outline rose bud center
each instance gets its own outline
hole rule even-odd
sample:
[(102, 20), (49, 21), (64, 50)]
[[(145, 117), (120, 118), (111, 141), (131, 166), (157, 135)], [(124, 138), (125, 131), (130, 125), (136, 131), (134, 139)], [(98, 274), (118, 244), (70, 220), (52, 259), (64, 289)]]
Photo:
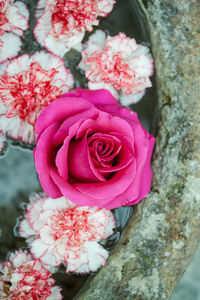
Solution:
[[(110, 134), (98, 132), (88, 136), (86, 134), (84, 137), (77, 139), (72, 139), (69, 147), (68, 166), (69, 178), (72, 183), (74, 182), (73, 178), (76, 178), (76, 183), (78, 181), (83, 183), (85, 182), (89, 182), (93, 183), (97, 182), (104, 182), (114, 176), (116, 170), (122, 169), (130, 163), (134, 158), (134, 152), (132, 148), (129, 143), (124, 143), (124, 139), (128, 137), (119, 136), (119, 134)], [(127, 149), (125, 149), (127, 145), (131, 147), (128, 152), (130, 155), (125, 156), (124, 153)]]

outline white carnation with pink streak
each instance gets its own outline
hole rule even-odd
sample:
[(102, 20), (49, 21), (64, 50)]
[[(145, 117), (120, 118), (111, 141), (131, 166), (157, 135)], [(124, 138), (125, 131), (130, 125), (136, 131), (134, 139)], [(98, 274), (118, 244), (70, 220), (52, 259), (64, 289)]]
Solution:
[(20, 50), (22, 43), (20, 38), (23, 34), (23, 31), (27, 29), (28, 25), (29, 13), (24, 3), (18, 1), (14, 2), (10, 0), (0, 0), (0, 63), (5, 62), (7, 59), (15, 57)]
[(69, 70), (65, 68), (64, 61), (60, 58), (52, 54), (41, 51), (31, 56), (25, 54), (7, 63), (0, 65), (0, 129), (11, 138), (20, 140), (25, 143), (34, 144), (36, 140), (35, 127), (35, 123), (41, 110), (58, 97), (64, 93), (68, 92), (73, 87), (74, 81), (72, 76)]
[(50, 51), (62, 57), (71, 47), (81, 50), (81, 45), (80, 43), (84, 37), (85, 31), (92, 31), (94, 25), (98, 25), (99, 23), (98, 17), (106, 17), (112, 10), (116, 0), (72, 0), (68, 1), (64, 0), (39, 0), (36, 10), (36, 16), (38, 19), (34, 32), (35, 36), (39, 43)]
[(122, 105), (127, 105), (138, 102), (143, 96), (147, 87), (151, 87), (151, 82), (149, 78), (153, 72), (153, 61), (148, 49), (146, 46), (138, 45), (135, 40), (135, 39), (127, 37), (123, 32), (114, 37), (108, 36), (101, 30), (97, 30), (89, 39), (89, 41), (84, 45), (84, 49), (82, 52), (82, 59), (79, 65), (79, 67), (85, 71), (86, 76), (89, 81), (88, 86), (91, 89), (99, 89), (103, 88), (108, 90), (112, 93), (114, 97), (119, 98)]
[(19, 235), (26, 238), (31, 252), (34, 257), (39, 259), (48, 268), (59, 266), (62, 262), (66, 267), (66, 272), (83, 273), (87, 273), (91, 271), (95, 271), (100, 267), (105, 264), (108, 257), (108, 253), (98, 242), (107, 238), (112, 234), (115, 227), (115, 221), (112, 212), (108, 210), (95, 207), (79, 207), (63, 197), (56, 199), (49, 198), (44, 194), (34, 194), (30, 199), (30, 204), (28, 204), (25, 218), (19, 225)]
[(24, 299), (31, 300), (35, 299), (48, 300), (62, 300), (61, 289), (57, 286), (55, 286), (55, 280), (51, 276), (51, 272), (44, 268), (39, 261), (35, 259), (26, 251), (20, 250), (10, 254), (9, 259), (0, 265), (0, 299), (20, 300)]

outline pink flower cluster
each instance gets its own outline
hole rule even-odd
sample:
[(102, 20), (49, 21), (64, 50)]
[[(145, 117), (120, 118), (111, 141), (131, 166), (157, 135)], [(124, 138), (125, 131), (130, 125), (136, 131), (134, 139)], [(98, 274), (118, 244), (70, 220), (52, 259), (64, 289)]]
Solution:
[(124, 33), (120, 33), (116, 36), (112, 37), (110, 36), (106, 36), (104, 32), (98, 29), (89, 39), (90, 40), (86, 43), (82, 52), (82, 60), (79, 65), (81, 69), (85, 70), (85, 74), (89, 81), (88, 85), (90, 89), (98, 89), (103, 88), (109, 90), (115, 98), (120, 98), (121, 104), (126, 106), (127, 105), (138, 102), (143, 96), (146, 88), (151, 86), (151, 82), (149, 79), (153, 72), (153, 61), (148, 48), (137, 44), (135, 40), (127, 37)]
[(13, 3), (12, 0), (0, 0), (0, 63), (4, 62), (9, 58), (16, 56), (20, 49), (22, 44), (20, 38), (23, 34), (23, 31), (28, 28), (28, 23), (29, 13), (25, 5), (21, 1), (17, 1)]
[[(55, 272), (60, 264), (64, 264), (67, 273), (72, 272), (81, 274), (96, 270), (105, 264), (109, 254), (107, 250), (101, 245), (101, 241), (106, 239), (113, 234), (116, 224), (111, 209), (122, 206), (136, 204), (149, 193), (152, 177), (150, 162), (155, 140), (143, 127), (136, 114), (126, 108), (120, 106), (117, 100), (126, 106), (139, 101), (145, 93), (145, 89), (151, 86), (150, 76), (153, 72), (153, 61), (147, 47), (137, 44), (135, 40), (127, 37), (124, 32), (112, 37), (98, 29), (82, 47), (81, 43), (86, 31), (92, 32), (94, 26), (99, 25), (99, 17), (106, 17), (112, 10), (116, 0), (39, 0), (35, 12), (37, 23), (33, 31), (37, 41), (51, 53), (43, 51), (37, 52), (32, 55), (25, 54), (8, 62), (7, 60), (16, 56), (21, 47), (21, 38), (28, 25), (29, 12), (22, 1), (0, 0), (0, 154), (6, 146), (6, 136), (33, 145), (38, 141), (34, 153), (35, 163), (41, 185), (46, 193), (33, 194), (27, 207), (24, 219), (19, 224), (19, 235), (27, 240), (31, 253), (21, 250), (11, 254), (6, 262), (0, 265), (0, 299), (33, 300), (39, 299), (56, 300), (62, 299), (60, 288), (55, 286), (50, 271)], [(71, 48), (84, 49), (79, 67), (85, 72), (90, 90), (78, 89), (73, 91), (74, 79), (71, 73), (66, 67), (62, 58)]]
[(25, 251), (20, 250), (10, 254), (9, 259), (4, 263), (0, 265), (0, 299), (21, 300), (35, 300), (39, 299), (44, 300), (59, 300), (63, 298), (60, 292), (60, 288), (54, 285), (55, 280), (51, 278), (51, 272), (44, 268), (39, 261), (35, 259), (29, 254)]
[(8, 134), (8, 136), (15, 139), (19, 139), (26, 143), (33, 144), (36, 140), (36, 136), (34, 130), (35, 123), (41, 110), (63, 93), (68, 92), (73, 87), (74, 81), (70, 71), (65, 68), (63, 60), (51, 54), (41, 51), (31, 56), (25, 54), (15, 59), (10, 62), (0, 66), (0, 130)]
[(46, 267), (55, 267), (63, 263), (66, 265), (66, 272), (87, 273), (91, 271), (96, 271), (100, 266), (105, 265), (108, 253), (98, 242), (109, 237), (113, 232), (115, 225), (115, 221), (112, 213), (108, 210), (95, 207), (79, 207), (63, 197), (59, 198), (55, 200), (50, 198), (44, 194), (34, 194), (30, 199), (30, 204), (28, 204), (25, 218), (19, 225), (19, 235), (26, 238), (31, 252), (35, 258), (39, 259)]
[(46, 47), (49, 51), (54, 53), (57, 55), (62, 56), (72, 47), (78, 47), (80, 50), (80, 43), (84, 36), (85, 31), (92, 31), (92, 25), (98, 25), (99, 23), (98, 17), (104, 17), (108, 15), (111, 11), (116, 0), (44, 0), (40, 0), (37, 7), (36, 13), (36, 17), (39, 17), (37, 24), (34, 30), (35, 37), (41, 45)]

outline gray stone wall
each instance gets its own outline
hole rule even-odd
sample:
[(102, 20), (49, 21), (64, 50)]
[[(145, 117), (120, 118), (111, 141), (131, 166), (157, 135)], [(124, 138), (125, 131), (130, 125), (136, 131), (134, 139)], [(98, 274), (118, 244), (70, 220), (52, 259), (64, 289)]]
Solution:
[(200, 0), (138, 0), (147, 20), (155, 63), (159, 97), (159, 122), (157, 140), (152, 163), (154, 176), (152, 190), (148, 197), (137, 206), (119, 242), (112, 252), (107, 265), (99, 271), (79, 298), (79, 300), (110, 299), (121, 300), (138, 299), (145, 300), (168, 299), (183, 273), (188, 266), (197, 249), (200, 238), (200, 123), (200, 25)]

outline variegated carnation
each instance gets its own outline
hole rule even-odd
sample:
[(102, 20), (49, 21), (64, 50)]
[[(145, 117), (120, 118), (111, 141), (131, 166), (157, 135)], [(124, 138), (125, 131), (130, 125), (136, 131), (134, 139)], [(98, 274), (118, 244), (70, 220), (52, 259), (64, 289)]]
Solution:
[(66, 272), (87, 273), (91, 271), (95, 271), (101, 266), (105, 264), (108, 257), (108, 253), (98, 242), (107, 238), (113, 234), (113, 229), (115, 225), (113, 214), (108, 210), (95, 207), (79, 207), (63, 197), (56, 199), (52, 199), (43, 194), (35, 194), (30, 198), (30, 203), (27, 207), (25, 218), (20, 224), (19, 231), (20, 236), (26, 238), (30, 248), (30, 250), (34, 257), (40, 259), (41, 262), (48, 267), (55, 267), (63, 263), (66, 267)]
[(70, 88), (72, 88), (74, 82), (70, 71), (65, 68), (64, 61), (60, 58), (48, 53), (41, 51), (31, 56), (25, 54), (11, 61), (11, 62), (0, 65), (0, 130), (7, 133), (9, 137), (16, 139), (20, 139), (22, 142), (32, 144), (36, 141), (36, 136), (34, 130), (36, 120), (41, 110), (63, 93), (68, 92)]
[(60, 292), (60, 288), (54, 285), (55, 280), (51, 278), (51, 272), (44, 268), (39, 261), (26, 252), (21, 250), (10, 254), (9, 259), (4, 263), (0, 265), (0, 299), (21, 300), (40, 300), (59, 300), (63, 298)]
[(57, 55), (62, 56), (72, 47), (80, 49), (80, 43), (84, 36), (85, 31), (92, 31), (92, 25), (98, 25), (99, 23), (98, 17), (104, 17), (108, 15), (111, 11), (116, 0), (46, 0), (40, 0), (37, 7), (36, 12), (36, 17), (39, 17), (37, 24), (34, 30), (35, 37), (41, 45), (46, 47), (49, 51), (54, 53)]
[(152, 74), (153, 70), (153, 61), (148, 48), (136, 43), (135, 39), (129, 38), (123, 33), (119, 33), (118, 35), (113, 37), (109, 36), (106, 37), (105, 33), (98, 29), (89, 39), (89, 40), (85, 45), (84, 51), (82, 53), (82, 59), (79, 65), (80, 68), (84, 70), (89, 81), (88, 85), (90, 89), (99, 89), (103, 88), (108, 90), (112, 93), (114, 97), (119, 98), (122, 105), (127, 105), (138, 102), (143, 96), (147, 87), (151, 87), (151, 82), (149, 78)]
[(23, 35), (23, 31), (28, 28), (28, 23), (29, 13), (24, 3), (18, 1), (14, 2), (14, 4), (12, 0), (0, 0), (0, 63), (4, 62), (9, 58), (16, 56), (20, 49), (21, 45), (21, 41), (19, 37)]

